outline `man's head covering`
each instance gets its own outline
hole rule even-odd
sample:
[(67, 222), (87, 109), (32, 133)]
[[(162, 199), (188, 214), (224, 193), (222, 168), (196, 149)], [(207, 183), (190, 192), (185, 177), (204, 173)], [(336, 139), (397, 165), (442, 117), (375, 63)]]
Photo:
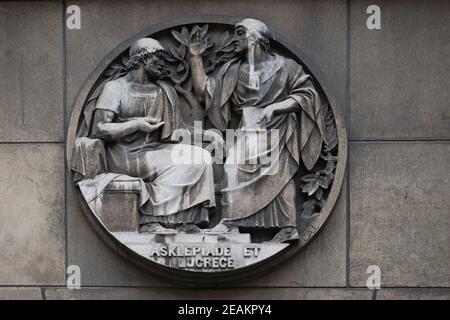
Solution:
[(154, 53), (158, 51), (166, 51), (162, 45), (161, 46), (160, 42), (152, 38), (142, 38), (138, 40), (130, 47), (129, 56), (130, 58), (139, 55), (150, 54)]
[(241, 27), (245, 28), (249, 36), (253, 36), (257, 39), (262, 39), (260, 40), (268, 41), (269, 37), (269, 29), (266, 24), (259, 20), (251, 18), (248, 18), (244, 19), (240, 22), (236, 24), (236, 28)]

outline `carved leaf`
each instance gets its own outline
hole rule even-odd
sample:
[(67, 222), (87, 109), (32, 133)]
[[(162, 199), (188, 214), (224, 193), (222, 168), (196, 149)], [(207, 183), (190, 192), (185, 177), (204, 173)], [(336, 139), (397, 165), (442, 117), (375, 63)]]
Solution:
[(219, 51), (227, 53), (230, 52), (234, 51), (234, 47), (232, 46), (228, 46), (223, 48)]
[(177, 69), (176, 68), (177, 72), (180, 72), (184, 70), (185, 68), (184, 64), (183, 63), (179, 63), (181, 64), (178, 64)]
[(129, 58), (129, 57), (125, 55), (121, 57), (121, 61), (124, 67), (125, 66), (126, 66), (128, 62)]
[(331, 161), (328, 161), (326, 166), (324, 170), (327, 174), (329, 174), (333, 172), (335, 170), (336, 166), (335, 162)]
[(323, 189), (319, 188), (315, 194), (316, 199), (318, 200), (322, 200), (323, 196)]
[(320, 181), (316, 180), (309, 183), (302, 185), (302, 191), (306, 193), (307, 193), (308, 197), (309, 196), (313, 195), (319, 187), (319, 182)]
[(314, 201), (313, 203), (319, 208), (323, 208), (326, 202), (326, 190), (328, 190), (335, 177), (334, 172), (336, 168), (336, 163), (338, 159), (335, 153), (336, 148), (338, 144), (337, 131), (335, 123), (335, 119), (332, 111), (328, 104), (323, 104), (321, 110), (324, 115), (325, 129), (325, 139), (320, 157), (326, 165), (321, 164), (313, 172), (301, 177), (301, 181), (306, 182), (301, 184), (301, 190), (308, 194), (307, 201), (302, 205), (303, 210), (302, 212), (310, 214), (313, 216), (320, 214), (320, 211), (315, 213), (308, 201)]
[(174, 58), (171, 54), (169, 54), (165, 56), (165, 60), (170, 62), (174, 62), (178, 61), (178, 60)]
[(312, 199), (308, 200), (303, 203), (302, 212), (302, 216), (305, 218), (310, 218), (314, 217), (318, 215), (317, 208), (317, 202), (315, 199)]
[(316, 201), (313, 199), (311, 199), (304, 202), (304, 207), (307, 208), (314, 208), (316, 204)]
[(107, 77), (110, 77), (120, 72), (125, 71), (126, 71), (124, 66), (122, 64), (118, 63), (114, 63), (105, 71), (104, 75)]
[(225, 46), (227, 41), (229, 37), (229, 32), (227, 31), (225, 31), (220, 41), (219, 48), (219, 49), (224, 46)]
[(178, 54), (178, 53), (173, 47), (169, 46), (168, 48), (170, 55), (172, 55), (175, 59), (180, 60), (182, 60)]
[(187, 46), (190, 40), (190, 35), (186, 27), (182, 27), (182, 36), (184, 41), (186, 41), (186, 44)]
[(113, 80), (117, 79), (126, 75), (127, 71), (125, 69), (123, 70), (122, 70), (114, 74), (111, 78), (111, 80)]
[(337, 147), (337, 143), (338, 143), (337, 139), (333, 139), (335, 138), (331, 139), (325, 147), (324, 149), (328, 152), (328, 151), (332, 151), (333, 149)]
[(327, 175), (325, 176), (318, 176), (318, 182), (319, 186), (325, 189), (328, 189), (330, 182), (331, 182), (329, 176)]
[(199, 25), (195, 25), (192, 29), (190, 33), (190, 38), (192, 38), (194, 34), (195, 34), (199, 27), (197, 26)]
[(183, 60), (185, 56), (187, 51), (187, 47), (182, 44), (180, 44), (180, 46), (178, 48), (178, 53), (179, 57), (183, 58)]
[(234, 58), (235, 54), (234, 52), (230, 52), (232, 53), (227, 53), (222, 56), (222, 59), (227, 60)]
[(312, 182), (316, 180), (317, 180), (317, 175), (315, 174), (308, 174), (306, 175), (301, 177), (301, 180), (305, 182)]
[(327, 161), (337, 161), (337, 156), (334, 156), (330, 153), (332, 152), (327, 152), (327, 154), (326, 155), (322, 154), (321, 154), (320, 158), (321, 158)]
[(208, 26), (207, 24), (205, 25), (201, 28), (201, 37), (204, 38), (206, 37), (208, 30)]
[(93, 100), (98, 98), (104, 86), (110, 79), (109, 78), (105, 80), (94, 90), (94, 91), (89, 97), (87, 100), (87, 104), (88, 103)]
[(333, 113), (328, 111), (325, 116), (325, 124), (328, 126), (332, 125), (333, 123), (334, 125), (334, 118), (332, 114)]
[[(178, 41), (186, 46), (188, 46), (188, 39), (186, 38), (180, 33), (174, 30), (171, 31), (171, 32), (174, 38)], [(184, 27), (183, 29), (185, 29)], [(186, 30), (187, 32), (187, 29)]]

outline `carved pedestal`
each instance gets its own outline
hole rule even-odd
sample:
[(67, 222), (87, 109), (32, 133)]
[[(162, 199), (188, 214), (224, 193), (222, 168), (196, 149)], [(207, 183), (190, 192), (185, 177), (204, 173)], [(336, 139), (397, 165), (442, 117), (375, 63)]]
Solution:
[(114, 236), (132, 250), (138, 254), (148, 259), (170, 267), (197, 272), (204, 272), (225, 271), (247, 266), (256, 263), (276, 254), (286, 248), (289, 244), (283, 243), (266, 242), (262, 243), (252, 243), (250, 234), (246, 233), (237, 233), (231, 234), (213, 235), (201, 233), (195, 234), (187, 234), (182, 232), (171, 235), (162, 235), (145, 233), (129, 232), (115, 232)]
[(110, 232), (114, 232), (137, 231), (139, 223), (139, 200), (140, 184), (138, 178), (134, 181), (113, 181), (104, 189), (102, 205), (98, 213), (101, 220), (109, 230)]

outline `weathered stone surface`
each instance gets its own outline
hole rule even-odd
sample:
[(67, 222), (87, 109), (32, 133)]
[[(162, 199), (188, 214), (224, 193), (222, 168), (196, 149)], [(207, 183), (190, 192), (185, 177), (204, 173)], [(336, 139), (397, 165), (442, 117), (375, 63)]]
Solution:
[(95, 288), (75, 290), (48, 288), (45, 292), (46, 298), (51, 300), (58, 299), (114, 299), (119, 300), (128, 299), (145, 300), (164, 299), (171, 300), (169, 299), (228, 300), (242, 299), (265, 300), (269, 299), (292, 300), (370, 300), (373, 294), (367, 289), (330, 289), (308, 288), (268, 288), (252, 289), (248, 288), (236, 289), (218, 289), (198, 290), (162, 288)]
[(2, 46), (0, 53), (0, 68), (2, 76), (0, 78), (0, 107), (1, 111), (0, 124), (0, 141), (63, 141), (64, 137), (63, 106), (63, 41), (62, 3), (46, 1), (38, 2), (25, 1), (21, 2), (0, 2), (0, 42)]
[(429, 289), (425, 289), (411, 288), (409, 289), (382, 289), (378, 291), (377, 296), (377, 300), (450, 300), (450, 289), (435, 289), (437, 288)]
[(376, 3), (381, 9), (381, 30), (370, 30), (365, 26), (368, 15), (365, 10), (374, 2), (368, 1), (351, 1), (351, 20), (350, 57), (351, 100), (350, 113), (351, 139), (404, 139), (427, 138), (450, 138), (450, 109), (448, 105), (450, 98), (450, 90), (448, 90), (450, 63), (450, 46), (448, 40), (448, 31), (450, 27), (450, 2), (438, 0), (430, 1), (377, 1)]
[(42, 296), (41, 289), (36, 287), (2, 287), (4, 288), (0, 288), (0, 300), (41, 300)]
[[(240, 234), (238, 238), (243, 238), (247, 241), (229, 241), (226, 236), (219, 235), (215, 238), (223, 237), (223, 240), (217, 240), (213, 242), (202, 234), (179, 234), (171, 236), (152, 235), (148, 236), (144, 234), (138, 233), (133, 234), (121, 232), (117, 232), (113, 234), (131, 250), (143, 257), (165, 266), (179, 269), (205, 273), (210, 272), (224, 271), (242, 268), (267, 259), (279, 253), (289, 245), (285, 243), (250, 243), (250, 234)], [(164, 251), (174, 249), (174, 255), (167, 255)], [(154, 238), (163, 242), (161, 243), (147, 240)], [(198, 253), (192, 253), (198, 249)], [(211, 252), (207, 255), (203, 252)]]
[(267, 0), (235, 1), (232, 6), (226, 1), (185, 1), (181, 0), (171, 1), (169, 6), (165, 0), (149, 1), (140, 1), (121, 2), (101, 1), (75, 1), (70, 3), (79, 5), (82, 12), (82, 23), (81, 30), (67, 30), (67, 48), (68, 100), (69, 116), (78, 93), (88, 76), (107, 54), (122, 42), (142, 30), (155, 24), (182, 16), (203, 15), (225, 15), (241, 17), (247, 16), (259, 19), (265, 22), (276, 31), (282, 34), (303, 51), (307, 54), (324, 75), (324, 80), (330, 84), (330, 88), (343, 107), (345, 102), (346, 64), (346, 1), (297, 1), (287, 0), (275, 1)]
[(344, 181), (339, 198), (329, 218), (312, 240), (294, 256), (272, 269), (265, 275), (248, 282), (233, 283), (232, 286), (264, 286), (313, 287), (342, 287), (346, 285), (346, 218), (347, 210), (346, 201), (347, 187)]
[(367, 277), (366, 270), (369, 265), (378, 265), (381, 269), (382, 287), (391, 286), (448, 287), (450, 283), (450, 221), (449, 217), (450, 205), (450, 143), (381, 143), (369, 144), (353, 143), (350, 147), (350, 214), (351, 218), (350, 281), (352, 286), (365, 286)]
[[(231, 286), (255, 286), (259, 287), (276, 286), (308, 287), (345, 286), (346, 272), (346, 207), (345, 203), (346, 195), (346, 184), (344, 183), (340, 196), (331, 215), (323, 227), (307, 246), (294, 256), (270, 271), (266, 275), (246, 282), (232, 283)], [(147, 271), (122, 258), (103, 241), (89, 224), (78, 205), (74, 189), (69, 186), (68, 191), (68, 246), (69, 264), (75, 264), (80, 266), (82, 275), (81, 280), (82, 286), (174, 286), (174, 284), (153, 276)]]
[(124, 243), (139, 245), (147, 245), (152, 243), (171, 244), (201, 244), (199, 243), (208, 244), (216, 244), (222, 241), (228, 243), (250, 244), (251, 242), (250, 234), (246, 233), (228, 234), (219, 235), (198, 233), (187, 233), (181, 232), (176, 234), (160, 235), (147, 233), (129, 232), (113, 232), (114, 236), (119, 240)]
[[(346, 6), (344, 1), (334, 2), (305, 2), (283, 1), (276, 3), (269, 1), (242, 1), (233, 6), (221, 2), (199, 1), (194, 2), (178, 1), (168, 6), (161, 1), (151, 2), (133, 1), (126, 4), (97, 1), (74, 3), (80, 6), (83, 16), (81, 30), (67, 31), (68, 77), (68, 105), (71, 110), (77, 94), (89, 74), (96, 66), (113, 48), (139, 31), (154, 24), (176, 18), (182, 12), (184, 16), (205, 14), (243, 16), (250, 16), (263, 20), (308, 54), (325, 76), (325, 80), (333, 85), (331, 89), (338, 94), (337, 99), (345, 102), (346, 40)], [(154, 279), (137, 270), (134, 278), (129, 276), (127, 265), (134, 270), (131, 263), (124, 261), (120, 263), (100, 262), (98, 256), (103, 254), (97, 251), (93, 254), (94, 248), (108, 251), (108, 259), (120, 259), (113, 257), (114, 253), (105, 246), (91, 228), (87, 226), (84, 218), (80, 219), (80, 211), (74, 207), (77, 201), (70, 194), (69, 199), (69, 228), (75, 228), (69, 231), (69, 261), (77, 261), (90, 270), (82, 280), (85, 285), (144, 285), (153, 284)], [(327, 286), (332, 285), (345, 286), (345, 201), (341, 201), (342, 210), (335, 212), (321, 233), (330, 235), (321, 237), (333, 240), (322, 241), (321, 252), (315, 252), (311, 245), (303, 250), (309, 250), (309, 255), (316, 257), (301, 263), (306, 271), (298, 279), (298, 274), (287, 276), (288, 267), (271, 281), (271, 285), (287, 284), (296, 286), (304, 283)], [(326, 277), (320, 272), (319, 264), (324, 265), (329, 272)], [(314, 277), (308, 277), (310, 266), (318, 272)], [(331, 61), (329, 55), (335, 57)], [(88, 246), (89, 250), (82, 249)], [(121, 274), (126, 273), (127, 277)]]
[[(104, 193), (103, 198), (103, 204), (98, 212), (100, 218), (105, 225), (106, 228), (112, 232), (119, 231), (138, 231), (138, 223), (139, 217), (138, 204), (139, 196), (138, 192), (123, 192), (109, 191)], [(128, 214), (124, 214), (125, 211)]]
[(68, 264), (77, 265), (81, 268), (81, 286), (173, 286), (165, 281), (153, 276), (147, 271), (122, 258), (102, 240), (86, 218), (79, 205), (72, 182), (68, 179), (67, 197), (68, 207), (67, 211), (68, 227)]
[(64, 148), (62, 144), (9, 144), (0, 146), (0, 221), (0, 285), (37, 285), (41, 284), (52, 285), (63, 284), (65, 279), (64, 232)]

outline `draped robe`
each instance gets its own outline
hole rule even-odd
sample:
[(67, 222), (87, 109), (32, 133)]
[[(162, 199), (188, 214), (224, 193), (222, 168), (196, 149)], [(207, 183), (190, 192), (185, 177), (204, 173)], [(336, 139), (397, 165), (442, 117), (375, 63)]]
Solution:
[[(115, 179), (120, 174), (141, 179), (143, 188), (140, 197), (141, 224), (156, 222), (171, 225), (182, 223), (199, 223), (208, 221), (208, 208), (215, 205), (213, 174), (209, 153), (200, 147), (171, 143), (170, 138), (174, 130), (181, 128), (181, 119), (177, 104), (178, 98), (172, 87), (161, 81), (156, 83), (143, 85), (131, 82), (124, 77), (106, 83), (95, 105), (95, 110), (107, 110), (115, 113), (113, 122), (125, 122), (137, 117), (150, 117), (163, 122), (163, 126), (157, 130), (150, 133), (137, 131), (120, 139), (111, 141), (105, 141), (106, 164), (108, 174), (97, 176), (96, 179), (79, 181), (80, 189), (87, 198), (99, 197), (109, 180)], [(172, 158), (174, 148), (177, 148), (177, 154), (183, 154), (190, 158), (183, 160)], [(191, 157), (194, 153), (201, 154), (196, 158), (203, 161), (191, 162)]]
[[(275, 54), (268, 54), (264, 63), (264, 69), (257, 88), (250, 86), (248, 67), (243, 65), (239, 59), (232, 60), (225, 64), (212, 76), (207, 79), (205, 102), (208, 118), (217, 129), (225, 131), (231, 119), (231, 109), (241, 115), (239, 128), (244, 130), (253, 128), (253, 141), (255, 134), (264, 134), (274, 129), (278, 130), (278, 140), (272, 141), (269, 137), (266, 146), (261, 144), (249, 148), (249, 144), (236, 142), (228, 151), (227, 159), (224, 165), (225, 172), (222, 193), (222, 219), (235, 225), (249, 227), (277, 227), (296, 226), (296, 188), (292, 178), (298, 170), (301, 160), (307, 169), (311, 170), (319, 157), (324, 136), (324, 123), (319, 95), (314, 87), (312, 79), (297, 62)], [(263, 109), (272, 104), (283, 101), (289, 98), (294, 99), (299, 109), (295, 112), (276, 114), (268, 124), (256, 124), (256, 120), (262, 113)], [(273, 158), (271, 162), (262, 161), (262, 157), (267, 154), (267, 150), (278, 150), (278, 156)], [(257, 159), (256, 163), (236, 163), (236, 158), (249, 160), (249, 156)]]

